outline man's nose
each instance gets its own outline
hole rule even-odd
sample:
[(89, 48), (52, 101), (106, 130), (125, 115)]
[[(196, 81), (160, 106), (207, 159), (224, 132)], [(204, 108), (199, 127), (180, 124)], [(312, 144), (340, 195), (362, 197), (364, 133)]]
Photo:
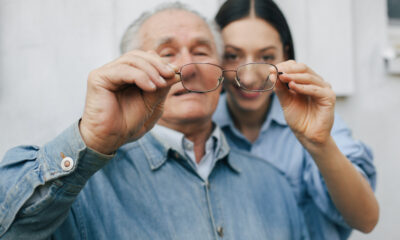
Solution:
[(186, 64), (194, 62), (192, 56), (188, 50), (182, 50), (182, 51), (177, 57), (173, 63), (175, 65), (180, 67)]

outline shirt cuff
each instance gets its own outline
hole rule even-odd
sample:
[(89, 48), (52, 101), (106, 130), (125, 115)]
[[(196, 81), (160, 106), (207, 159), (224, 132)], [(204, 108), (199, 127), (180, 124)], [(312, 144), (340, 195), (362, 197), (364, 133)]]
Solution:
[(63, 177), (63, 181), (71, 183), (76, 186), (82, 187), (93, 174), (107, 164), (109, 160), (115, 156), (113, 155), (105, 155), (87, 147), (84, 142), (80, 134), (79, 127), (79, 121), (77, 121), (52, 141), (45, 145), (43, 149), (39, 153), (39, 157), (43, 171), (42, 170), (43, 177), (46, 182)]

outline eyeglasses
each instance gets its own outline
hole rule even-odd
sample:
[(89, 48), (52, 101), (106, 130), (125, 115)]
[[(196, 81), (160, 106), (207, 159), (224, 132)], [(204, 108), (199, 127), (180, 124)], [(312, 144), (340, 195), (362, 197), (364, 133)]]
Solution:
[(225, 79), (227, 79), (243, 90), (251, 92), (262, 92), (269, 91), (273, 89), (277, 80), (279, 80), (279, 75), (283, 73), (278, 71), (275, 65), (267, 63), (249, 63), (239, 66), (234, 70), (227, 70), (218, 65), (211, 63), (190, 63), (182, 66), (177, 74), (179, 74), (183, 86), (188, 92), (203, 93), (210, 92), (217, 89)]

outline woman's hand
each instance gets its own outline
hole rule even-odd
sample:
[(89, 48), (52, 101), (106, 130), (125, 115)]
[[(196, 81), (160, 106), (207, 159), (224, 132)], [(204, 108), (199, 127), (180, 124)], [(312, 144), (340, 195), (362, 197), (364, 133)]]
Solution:
[[(287, 61), (277, 65), (279, 71), (284, 72), (280, 77), (281, 81), (276, 82), (276, 93), (278, 96), (287, 122), (301, 143), (310, 153), (319, 169), (328, 189), (331, 199), (347, 223), (352, 227), (366, 233), (371, 231), (375, 226), (379, 217), (379, 206), (372, 190), (369, 184), (346, 157), (339, 149), (330, 134), (334, 119), (335, 94), (332, 90), (330, 85), (326, 82), (306, 65), (292, 61)], [(290, 89), (287, 88), (287, 83)]]
[(277, 80), (275, 91), (280, 101), (286, 121), (299, 140), (306, 148), (326, 143), (330, 137), (330, 133), (334, 119), (334, 110), (336, 98), (335, 94), (331, 88), (330, 84), (326, 82), (310, 68), (304, 64), (290, 60), (276, 65), (282, 73), (279, 77), (281, 81)]
[(176, 83), (180, 79), (174, 75), (176, 70), (163, 61), (158, 55), (153, 52), (145, 52), (136, 50), (125, 54), (117, 59), (91, 72), (88, 79), (86, 102), (83, 116), (80, 125), (81, 135), (87, 146), (99, 152), (107, 154), (111, 153), (117, 149), (126, 142), (138, 139), (153, 127), (157, 120), (161, 117), (165, 98), (172, 84)]

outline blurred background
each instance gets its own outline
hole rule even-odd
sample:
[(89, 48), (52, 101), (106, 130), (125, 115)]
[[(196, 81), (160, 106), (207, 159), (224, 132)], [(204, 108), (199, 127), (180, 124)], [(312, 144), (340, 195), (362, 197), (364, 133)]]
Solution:
[[(5, 152), (13, 146), (24, 144), (43, 145), (80, 118), (84, 106), (87, 76), (90, 71), (110, 61), (119, 56), (119, 42), (126, 26), (143, 11), (165, 1), (157, 0), (138, 1), (128, 0), (56, 0), (38, 0), (34, 1), (14, 0), (0, 0), (0, 159), (4, 156)], [(360, 139), (373, 148), (378, 172), (378, 182), (376, 194), (380, 204), (381, 211), (380, 220), (374, 231), (367, 235), (354, 231), (350, 239), (400, 239), (399, 223), (400, 219), (400, 181), (396, 173), (400, 166), (400, 0), (276, 0), (288, 19), (294, 37), (297, 60), (307, 64), (331, 83), (337, 95), (337, 111), (351, 128), (356, 139)], [(208, 18), (213, 17), (223, 0), (183, 0)]]

